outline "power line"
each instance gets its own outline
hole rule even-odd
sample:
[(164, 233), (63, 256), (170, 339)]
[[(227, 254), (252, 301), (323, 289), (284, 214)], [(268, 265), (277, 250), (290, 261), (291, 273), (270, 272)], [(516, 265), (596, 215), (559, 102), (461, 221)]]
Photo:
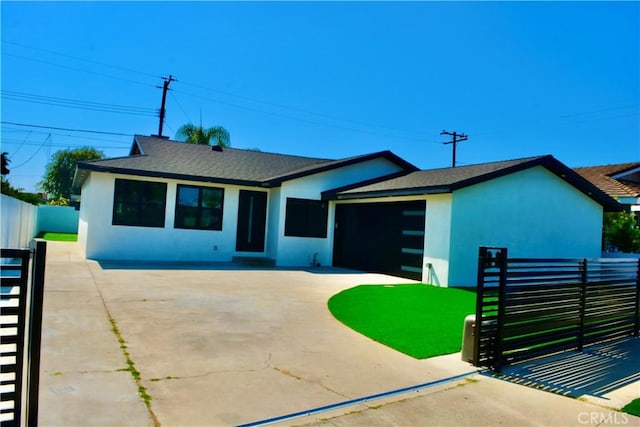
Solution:
[(43, 142), (35, 152), (24, 162), (16, 166), (12, 166), (11, 170), (14, 170), (22, 166), (23, 166), (32, 160), (35, 156), (46, 144), (51, 138), (51, 137), (50, 133), (45, 139)]
[(3, 52), (3, 56), (7, 56), (41, 63), (58, 67), (86, 73), (93, 74), (113, 79), (120, 80), (140, 85), (154, 87), (154, 85), (138, 81), (99, 72), (83, 69), (68, 66), (59, 64), (52, 62), (34, 58)]
[[(10, 139), (3, 139), (2, 142), (3, 145), (8, 145), (19, 144), (27, 146), (39, 146), (41, 143), (34, 143), (28, 142), (24, 143), (18, 140)], [(95, 148), (106, 149), (118, 149), (127, 150), (131, 148), (129, 147), (117, 146), (97, 145), (91, 145)], [(76, 145), (68, 144), (56, 143), (52, 143), (48, 146), (61, 148), (66, 147), (71, 147)], [(11, 158), (19, 150), (17, 149), (11, 153)]]
[(100, 134), (114, 135), (121, 136), (134, 136), (134, 134), (119, 133), (113, 132), (102, 131), (90, 130), (79, 129), (58, 127), (21, 123), (6, 121), (0, 121), (0, 124), (6, 124), (10, 125), (28, 127), (50, 129), (67, 131)]
[(417, 141), (438, 144), (438, 142), (430, 141), (423, 138), (400, 136), (392, 135), (344, 126), (325, 123), (284, 114), (245, 106), (229, 102), (219, 100), (178, 90), (176, 90), (177, 93), (181, 93), (185, 95), (207, 100), (211, 102), (223, 104), (237, 108), (269, 115), (273, 116), (316, 125), (326, 127), (331, 127), (344, 130), (363, 133), (395, 139), (400, 139)]
[(173, 90), (169, 92), (169, 93), (176, 103), (183, 113), (187, 119), (187, 120), (189, 123), (193, 123), (189, 116), (178, 100), (176, 96), (175, 97), (174, 92)]
[[(21, 143), (11, 155), (10, 158), (11, 158), (20, 150), (32, 133), (31, 129), (30, 131), (29, 129), (28, 133), (22, 141)], [(4, 139), (2, 142), (3, 142), (4, 145)]]
[[(625, 113), (621, 114), (587, 118), (574, 120), (566, 120), (568, 119), (608, 112), (637, 108), (639, 104), (634, 104), (624, 106), (610, 107), (589, 111), (544, 118), (540, 120), (530, 120), (513, 123), (513, 126), (517, 126), (518, 128), (522, 128), (535, 125), (536, 128), (554, 128), (568, 126), (576, 124), (581, 124), (630, 117), (637, 117), (639, 112)], [(485, 135), (497, 133), (504, 133), (512, 128), (501, 127), (503, 128), (495, 128), (491, 130), (474, 130), (474, 135)]]
[(160, 76), (150, 73), (121, 66), (117, 65), (110, 64), (103, 62), (80, 57), (75, 56), (59, 52), (36, 47), (30, 46), (24, 44), (6, 40), (2, 40), (2, 43), (8, 44), (25, 48), (56, 55), (80, 61), (91, 63), (127, 72), (132, 73), (143, 75), (154, 78), (160, 78)]
[[(300, 112), (320, 117), (372, 127), (385, 129), (397, 132), (410, 133), (414, 133), (413, 131), (402, 129), (345, 118), (313, 111), (306, 109), (263, 100), (212, 88), (199, 84), (181, 81), (182, 84), (250, 101), (283, 109)], [(16, 42), (3, 40), (3, 43), (52, 54), (80, 61), (97, 64), (103, 66), (131, 73), (159, 78), (154, 74), (138, 70), (79, 57), (55, 51), (31, 46)], [(41, 62), (74, 70), (92, 73), (135, 83), (147, 85), (148, 84), (105, 74), (66, 66), (38, 59), (26, 57), (18, 55), (4, 53), (7, 55), (29, 60)], [(314, 122), (309, 120), (297, 119), (297, 120), (303, 121), (324, 126), (329, 126), (347, 130), (362, 132), (362, 130), (358, 130), (341, 126), (332, 126), (324, 123)], [(424, 139), (415, 137), (401, 137), (405, 139), (424, 141)], [(263, 110), (251, 109), (252, 110), (274, 115), (277, 113), (268, 113)], [(292, 116), (278, 115), (285, 118), (296, 119)], [(373, 132), (365, 132), (376, 135), (389, 136)], [(188, 117), (183, 108), (183, 113)]]
[[(414, 133), (413, 131), (402, 129), (345, 118), (296, 107), (250, 97), (212, 88), (199, 84), (181, 81), (182, 84), (250, 101), (283, 109), (300, 112), (320, 117), (372, 127), (385, 129), (397, 132), (410, 133)], [(130, 73), (159, 78), (157, 75), (143, 71), (106, 63), (37, 47), (25, 45), (25, 44), (12, 41), (3, 40), (2, 43), (30, 49), (80, 61), (96, 64)], [(30, 58), (17, 55), (7, 54), (10, 56), (20, 57), (26, 59), (48, 63), (52, 65), (64, 67), (63, 65), (52, 63), (38, 59)], [(306, 120), (307, 122), (325, 126), (331, 126), (326, 124)], [(404, 137), (401, 139), (407, 139), (423, 141), (423, 138), (410, 138)], [(105, 74), (93, 72), (97, 74), (112, 78), (120, 78)], [(75, 70), (85, 72), (92, 72), (87, 70), (65, 67)], [(333, 127), (349, 130), (355, 130), (350, 128), (334, 126)], [(279, 115), (282, 117), (296, 119), (290, 116)], [(253, 111), (259, 111), (264, 112), (264, 110), (253, 109)], [(186, 116), (189, 120), (188, 114), (182, 109)], [(382, 135), (372, 132), (366, 132), (377, 135)], [(140, 84), (145, 83), (131, 81)]]
[[(39, 134), (46, 134), (51, 133), (51, 135), (56, 136), (85, 140), (89, 140), (103, 142), (110, 142), (117, 143), (126, 144), (130, 145), (130, 141), (119, 141), (114, 139), (110, 139), (98, 138), (85, 135), (77, 135), (61, 133), (42, 131), (35, 130), (17, 129), (5, 129), (1, 132), (5, 133), (10, 132), (23, 132)], [(6, 138), (1, 139), (3, 142), (7, 140)], [(130, 136), (129, 134), (125, 136)]]
[(569, 118), (577, 116), (593, 114), (612, 111), (619, 110), (623, 110), (633, 108), (638, 108), (639, 104), (631, 104), (629, 105), (603, 108), (596, 110), (589, 111), (570, 114), (558, 116), (558, 117), (563, 119), (565, 118)]
[[(349, 119), (273, 102), (262, 100), (248, 96), (241, 95), (209, 87), (199, 84), (181, 81), (182, 84), (252, 102), (307, 114), (343, 122), (349, 122), (370, 127), (382, 128), (405, 133), (415, 133), (412, 131)], [(425, 142), (436, 144), (440, 142), (428, 141), (424, 138), (403, 136), (394, 136), (350, 127), (334, 125), (256, 108), (252, 108), (232, 103), (182, 92), (188, 95), (214, 102), (232, 106), (238, 108), (325, 127), (330, 127), (392, 138)], [(575, 123), (581, 124), (595, 121), (610, 120), (638, 115), (637, 113), (614, 115), (616, 116), (588, 118), (567, 122), (563, 120), (574, 117), (613, 111), (633, 108), (637, 108), (638, 104), (617, 107), (602, 108), (594, 111), (555, 116), (563, 121), (559, 123), (548, 123), (549, 119), (544, 119), (545, 123), (536, 126), (551, 127), (565, 126)], [(2, 43), (46, 53), (84, 62), (91, 63), (129, 73), (149, 77), (158, 78), (158, 75), (143, 71), (79, 57), (63, 53), (31, 46), (11, 41), (2, 40)], [(3, 52), (3, 55), (34, 61), (82, 72), (90, 73), (141, 85), (150, 86), (154, 85), (134, 80), (79, 68), (75, 68), (44, 60)], [(490, 134), (499, 131), (494, 129), (490, 131), (474, 131), (474, 134)], [(187, 117), (186, 111), (179, 105)]]
[(235, 94), (231, 92), (210, 88), (202, 85), (181, 81), (181, 83), (190, 86), (238, 98), (261, 104), (273, 106), (280, 108), (304, 113), (325, 118), (367, 126), (380, 128), (398, 132), (409, 133), (416, 133), (413, 131), (377, 124), (340, 117), (297, 107), (282, 104), (258, 99), (256, 98)]
[(1, 90), (2, 98), (20, 101), (27, 102), (85, 110), (134, 115), (145, 116), (157, 116), (157, 111), (151, 108), (120, 105), (70, 99), (66, 98), (53, 97), (5, 90)]

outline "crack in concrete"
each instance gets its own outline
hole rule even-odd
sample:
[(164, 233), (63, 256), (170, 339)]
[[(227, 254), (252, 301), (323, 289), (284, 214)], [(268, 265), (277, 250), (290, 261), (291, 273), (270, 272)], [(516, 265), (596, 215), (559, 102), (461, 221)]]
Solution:
[(115, 334), (128, 366), (129, 367), (125, 369), (130, 372), (138, 388), (138, 393), (144, 404), (155, 427), (161, 427), (161, 424), (157, 416), (153, 411), (151, 403), (152, 398), (148, 393), (142, 382), (142, 379), (139, 372), (135, 369), (135, 365), (128, 352), (125, 342), (109, 309), (105, 301), (103, 294), (97, 284), (97, 281), (93, 271), (89, 268), (93, 283), (97, 291), (109, 321), (112, 326), (112, 332)]
[(167, 302), (171, 300), (156, 298), (157, 299), (151, 298), (144, 298), (142, 299), (113, 299), (108, 301), (108, 303), (129, 303), (148, 302)]
[(60, 371), (48, 372), (49, 376), (60, 376), (74, 374), (108, 374), (122, 372), (129, 372), (129, 368), (122, 368), (118, 369), (92, 370), (86, 369), (88, 370), (74, 371)]
[(182, 376), (167, 376), (160, 378), (151, 378), (150, 381), (157, 382), (167, 380), (174, 380), (187, 379), (200, 378), (208, 376), (217, 374), (232, 373), (237, 373), (258, 372), (262, 371), (270, 367), (269, 363), (273, 354), (269, 353), (267, 359), (263, 362), (264, 366), (254, 369), (240, 369), (218, 370), (208, 371), (204, 373), (194, 375)]
[(343, 398), (348, 399), (351, 397), (344, 394), (325, 385), (320, 380), (316, 381), (311, 380), (297, 375), (288, 370), (279, 368), (274, 366), (273, 365), (272, 369), (283, 374), (284, 375), (288, 376), (297, 380), (303, 381), (310, 384), (318, 385), (327, 391)]

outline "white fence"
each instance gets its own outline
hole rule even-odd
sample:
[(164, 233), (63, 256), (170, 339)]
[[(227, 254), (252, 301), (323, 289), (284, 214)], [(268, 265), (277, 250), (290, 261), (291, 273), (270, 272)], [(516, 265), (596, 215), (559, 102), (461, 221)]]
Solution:
[(0, 240), (2, 248), (24, 248), (28, 247), (29, 243), (37, 234), (37, 217), (38, 207), (3, 194), (2, 193), (0, 201), (0, 227), (1, 235)]
[(2, 248), (27, 248), (30, 242), (38, 233), (43, 232), (77, 233), (78, 227), (79, 212), (72, 207), (52, 206), (44, 205), (36, 206), (2, 194), (0, 206), (0, 224), (1, 228), (0, 243)]

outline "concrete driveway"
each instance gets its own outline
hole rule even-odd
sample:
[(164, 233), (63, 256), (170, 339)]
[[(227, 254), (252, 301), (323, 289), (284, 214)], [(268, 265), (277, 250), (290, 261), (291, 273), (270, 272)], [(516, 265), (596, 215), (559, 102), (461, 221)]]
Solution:
[[(474, 371), (472, 367), (459, 361), (458, 354), (419, 361), (377, 343), (341, 325), (326, 308), (328, 298), (339, 291), (360, 284), (406, 283), (406, 279), (325, 268), (311, 271), (233, 269), (222, 266), (210, 269), (104, 264), (82, 260), (76, 244), (49, 242), (44, 307), (40, 402), (40, 424), (44, 426), (210, 426), (243, 424)], [(325, 423), (340, 425), (482, 425), (509, 424), (544, 425), (585, 425), (580, 413), (620, 414), (583, 402), (476, 375), (416, 392), (290, 421), (284, 424)], [(466, 405), (483, 402), (488, 408), (482, 416)], [(517, 405), (518, 389), (523, 401)]]

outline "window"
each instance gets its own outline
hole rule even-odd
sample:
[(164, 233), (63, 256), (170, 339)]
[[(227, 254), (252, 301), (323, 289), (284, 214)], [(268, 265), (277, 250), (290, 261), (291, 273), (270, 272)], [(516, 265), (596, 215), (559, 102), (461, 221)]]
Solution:
[(315, 200), (291, 198), (287, 198), (285, 226), (285, 236), (327, 238), (327, 228), (328, 208), (327, 203), (319, 200)]
[(113, 217), (112, 221), (113, 225), (118, 225), (152, 227), (164, 227), (165, 217), (166, 195), (167, 187), (166, 183), (139, 181), (120, 179), (115, 179), (115, 187), (113, 213)]
[(215, 230), (222, 230), (223, 206), (224, 192), (223, 188), (199, 187), (183, 185), (178, 185), (177, 189), (175, 222), (174, 225), (177, 228)]

